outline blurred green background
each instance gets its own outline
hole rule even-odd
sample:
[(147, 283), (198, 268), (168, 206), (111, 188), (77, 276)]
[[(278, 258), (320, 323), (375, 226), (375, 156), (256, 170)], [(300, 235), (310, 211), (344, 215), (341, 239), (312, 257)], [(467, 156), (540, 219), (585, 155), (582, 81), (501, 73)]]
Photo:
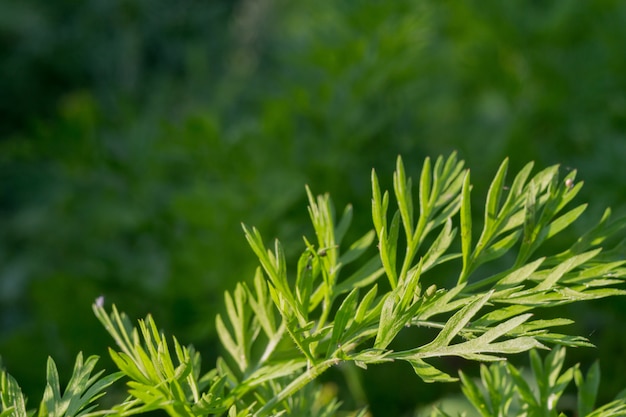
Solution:
[[(302, 247), (301, 235), (309, 234), (304, 185), (309, 184), (315, 193), (330, 192), (339, 209), (349, 202), (355, 206), (355, 229), (370, 229), (370, 169), (375, 168), (388, 188), (396, 156), (402, 154), (410, 174), (417, 178), (423, 158), (457, 151), (471, 168), (478, 202), (502, 159), (509, 155), (513, 171), (533, 159), (539, 168), (561, 162), (563, 170), (576, 169), (586, 185), (578, 201), (591, 201), (587, 215), (567, 232), (571, 240), (597, 218), (608, 204), (623, 214), (626, 203), (626, 3), (617, 0), (545, 2), (531, 1), (386, 1), (184, 0), (99, 0), (69, 1), (4, 0), (0, 5), (0, 354), (7, 369), (19, 380), (34, 406), (43, 391), (46, 357), (51, 354), (67, 377), (77, 351), (99, 355), (110, 370), (105, 347), (112, 343), (92, 315), (90, 305), (101, 294), (135, 319), (152, 312), (162, 329), (199, 348), (209, 368), (218, 353), (213, 317), (220, 311), (224, 291), (250, 277), (257, 263), (241, 232), (240, 221), (259, 227), (266, 239), (281, 238), (293, 258)], [(564, 309), (579, 322), (564, 331), (588, 336), (599, 348), (570, 351), (567, 357), (587, 364), (599, 356), (604, 376), (600, 399), (606, 400), (626, 386), (625, 331), (626, 309), (624, 299), (612, 299)], [(418, 407), (459, 389), (453, 385), (425, 385), (407, 367), (393, 365), (371, 369), (363, 379), (374, 416), (409, 416)]]

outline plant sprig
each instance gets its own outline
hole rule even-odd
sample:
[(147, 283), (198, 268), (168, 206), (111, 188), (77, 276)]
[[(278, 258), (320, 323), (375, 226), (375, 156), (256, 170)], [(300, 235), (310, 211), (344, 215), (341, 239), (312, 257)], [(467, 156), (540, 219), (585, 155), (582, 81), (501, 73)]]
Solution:
[[(575, 170), (560, 179), (558, 165), (532, 175), (533, 164), (527, 164), (507, 186), (508, 159), (501, 164), (486, 194), (482, 226), (476, 227), (472, 213), (472, 186), (469, 172), (453, 153), (449, 158), (425, 159), (416, 196), (400, 157), (393, 177), (393, 194), (381, 190), (376, 172), (372, 171), (372, 229), (351, 243), (344, 243), (354, 213), (349, 205), (338, 218), (329, 195), (316, 196), (306, 187), (314, 239), (304, 238), (303, 250), (294, 268), (289, 263), (278, 239), (269, 248), (257, 228), (243, 225), (244, 234), (260, 264), (251, 283), (238, 283), (233, 291), (225, 293), (225, 314), (216, 316), (216, 329), (225, 352), (212, 369), (202, 375), (200, 355), (192, 346), (182, 346), (174, 337), (170, 343), (149, 315), (137, 328), (114, 306), (108, 314), (100, 301), (93, 304), (94, 313), (118, 345), (109, 351), (120, 372), (107, 377), (89, 377), (95, 363), (95, 357), (83, 363), (80, 355), (70, 384), (62, 396), (53, 361), (48, 365), (48, 385), (40, 411), (52, 415), (97, 415), (128, 416), (160, 408), (172, 416), (226, 415), (230, 417), (292, 415), (317, 417), (335, 415), (340, 402), (324, 399), (315, 380), (333, 366), (351, 362), (360, 367), (399, 360), (407, 362), (426, 383), (458, 380), (430, 363), (431, 357), (456, 356), (479, 361), (500, 361), (513, 354), (554, 345), (591, 346), (585, 338), (553, 332), (553, 328), (572, 323), (564, 318), (545, 320), (532, 318), (536, 309), (626, 293), (617, 287), (625, 281), (624, 241), (607, 248), (603, 246), (626, 228), (626, 220), (611, 221), (609, 209), (595, 226), (561, 253), (536, 255), (545, 242), (572, 224), (586, 210), (583, 204), (568, 208), (583, 184), (575, 182)], [(483, 368), (483, 380), (493, 388), (489, 398), (481, 397), (470, 380), (460, 375), (468, 396), (490, 404), (491, 409), (505, 414), (510, 407), (513, 382), (530, 404), (543, 404), (561, 388), (561, 382), (552, 378), (559, 370), (560, 350), (554, 350), (543, 368), (532, 352), (536, 380), (540, 383), (540, 396), (532, 400), (512, 368), (507, 368), (514, 381), (508, 383), (502, 367)], [(0, 416), (30, 416), (15, 380), (2, 372)], [(129, 397), (109, 410), (93, 411), (91, 403), (122, 374), (126, 377)], [(394, 345), (399, 334), (407, 327), (435, 329), (433, 339), (402, 350)], [(562, 376), (562, 381), (573, 379), (590, 394), (597, 378), (595, 369), (584, 379), (575, 368)], [(590, 410), (592, 397), (582, 397), (581, 409)], [(546, 368), (554, 369), (546, 381)], [(616, 411), (621, 404), (606, 409)]]
[[(626, 390), (619, 393), (614, 400), (596, 409), (596, 402), (600, 379), (600, 368), (598, 362), (593, 363), (585, 376), (577, 364), (563, 371), (565, 359), (565, 348), (557, 347), (548, 354), (543, 361), (536, 350), (530, 352), (531, 373), (507, 363), (498, 363), (487, 366), (482, 364), (480, 368), (480, 377), (479, 382), (460, 371), (463, 394), (481, 417), (498, 417), (502, 416), (521, 417), (529, 416), (554, 417), (565, 417), (563, 406), (559, 406), (559, 401), (566, 393), (567, 387), (574, 381), (577, 388), (577, 394), (571, 402), (570, 411), (575, 411), (577, 416), (596, 417), (609, 417), (626, 416)], [(430, 417), (451, 417), (449, 414), (435, 406)]]
[(109, 414), (109, 411), (94, 411), (98, 406), (94, 402), (106, 394), (104, 390), (111, 386), (114, 382), (123, 376), (123, 372), (117, 372), (109, 375), (103, 376), (104, 371), (99, 371), (92, 375), (94, 369), (98, 360), (98, 356), (89, 356), (85, 362), (81, 352), (76, 357), (74, 368), (67, 386), (62, 391), (56, 364), (52, 358), (48, 358), (46, 370), (46, 377), (47, 383), (38, 410), (28, 410), (26, 406), (27, 401), (15, 379), (0, 367), (0, 417), (30, 417), (36, 415), (40, 417), (94, 417)]
[[(563, 212), (583, 184), (574, 184), (575, 171), (560, 181), (556, 165), (531, 176), (532, 163), (523, 168), (508, 188), (505, 184), (508, 161), (503, 162), (488, 190), (483, 226), (476, 244), (472, 244), (470, 172), (453, 155), (446, 160), (438, 158), (434, 165), (427, 159), (421, 172), (419, 194), (419, 215), (414, 214), (411, 179), (406, 177), (402, 161), (399, 157), (393, 183), (397, 209), (389, 222), (390, 194), (380, 191), (377, 175), (372, 173), (374, 230), (378, 239), (379, 255), (366, 262), (374, 273), (350, 278), (352, 290), (345, 296), (346, 288), (340, 278), (341, 258), (353, 260), (355, 256), (342, 255), (341, 239), (335, 239), (338, 228), (342, 237), (348, 221), (344, 217), (335, 228), (334, 211), (327, 195), (315, 199), (308, 190), (311, 218), (318, 244), (317, 248), (306, 240), (306, 249), (300, 260), (294, 288), (290, 286), (280, 245), (276, 242), (274, 252), (266, 248), (258, 231), (244, 226), (244, 230), (268, 277), (268, 291), (297, 352), (303, 353), (312, 378), (335, 362), (352, 361), (361, 366), (395, 360), (406, 360), (425, 381), (447, 381), (455, 379), (426, 363), (426, 358), (451, 355), (484, 361), (502, 359), (504, 355), (521, 352), (553, 343), (581, 346), (590, 345), (584, 338), (553, 333), (550, 328), (570, 323), (564, 319), (532, 320), (532, 309), (621, 294), (625, 292), (608, 286), (624, 282), (623, 260), (596, 260), (601, 252), (597, 238), (585, 245), (580, 240), (574, 243), (567, 258), (561, 254), (535, 259), (530, 258), (544, 242), (567, 227), (582, 214), (585, 204)], [(394, 351), (388, 347), (406, 325), (441, 329), (435, 339), (425, 345), (402, 351)], [(455, 286), (421, 289), (421, 278), (428, 270), (460, 258), (463, 265)], [(503, 256), (516, 247), (518, 256), (509, 268), (495, 275), (473, 279), (480, 266)], [(274, 401), (269, 401), (272, 406), (309, 378), (305, 373)], [(379, 295), (377, 280), (386, 277), (392, 289)], [(459, 227), (461, 253), (451, 250)], [(358, 243), (359, 255), (366, 253), (364, 243), (369, 239), (366, 234)], [(436, 234), (429, 248), (421, 249), (430, 234)], [(405, 236), (404, 257), (399, 255), (401, 234)], [(303, 303), (301, 294), (315, 294), (310, 303)], [(621, 231), (623, 223), (613, 228), (609, 232)], [(271, 317), (273, 312), (265, 311), (260, 316)], [(338, 304), (333, 317), (330, 306)], [(457, 227), (453, 218), (459, 212)], [(611, 279), (598, 279), (610, 273)], [(382, 273), (373, 267), (382, 265)], [(314, 315), (321, 302), (321, 311)], [(445, 316), (436, 322), (432, 318)]]

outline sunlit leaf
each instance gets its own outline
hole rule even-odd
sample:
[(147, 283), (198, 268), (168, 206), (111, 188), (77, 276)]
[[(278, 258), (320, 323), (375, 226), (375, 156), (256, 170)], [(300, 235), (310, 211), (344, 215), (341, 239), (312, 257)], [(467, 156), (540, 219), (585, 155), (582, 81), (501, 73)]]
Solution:
[(415, 372), (423, 381), (428, 383), (439, 382), (453, 382), (458, 380), (458, 378), (454, 378), (432, 366), (420, 359), (412, 359), (407, 361), (412, 365)]

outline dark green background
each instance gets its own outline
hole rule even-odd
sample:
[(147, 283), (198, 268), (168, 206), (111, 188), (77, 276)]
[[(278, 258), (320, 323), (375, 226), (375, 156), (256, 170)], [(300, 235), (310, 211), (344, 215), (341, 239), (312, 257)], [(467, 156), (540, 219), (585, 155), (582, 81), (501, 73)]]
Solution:
[[(561, 162), (563, 170), (576, 169), (586, 184), (578, 200), (591, 202), (586, 216), (566, 233), (572, 240), (609, 205), (622, 214), (626, 205), (626, 3), (619, 1), (372, 1), (256, 0), (220, 1), (110, 0), (58, 1), (4, 0), (0, 6), (0, 356), (36, 405), (44, 386), (46, 357), (51, 354), (67, 377), (77, 351), (108, 357), (104, 346), (112, 344), (91, 313), (90, 304), (101, 294), (137, 319), (151, 312), (163, 329), (200, 348), (208, 368), (218, 354), (214, 323), (225, 290), (250, 277), (256, 262), (241, 233), (240, 222), (258, 226), (266, 238), (280, 237), (293, 257), (302, 247), (301, 235), (311, 233), (307, 218), (304, 184), (309, 184), (315, 193), (330, 192), (338, 206), (354, 203), (356, 230), (370, 228), (370, 170), (375, 167), (387, 187), (398, 154), (403, 155), (409, 173), (416, 178), (423, 158), (457, 151), (470, 167), (477, 198), (481, 199), (502, 158), (510, 156), (513, 171), (533, 159), (539, 168)], [(570, 351), (569, 358), (587, 363), (600, 356), (604, 378), (601, 395), (604, 401), (626, 386), (623, 325), (626, 315), (623, 299), (611, 299), (563, 310), (579, 322), (565, 330), (588, 336), (600, 348)], [(424, 385), (403, 365), (374, 368), (364, 380), (374, 415), (409, 415), (415, 407), (459, 388), (453, 385)]]

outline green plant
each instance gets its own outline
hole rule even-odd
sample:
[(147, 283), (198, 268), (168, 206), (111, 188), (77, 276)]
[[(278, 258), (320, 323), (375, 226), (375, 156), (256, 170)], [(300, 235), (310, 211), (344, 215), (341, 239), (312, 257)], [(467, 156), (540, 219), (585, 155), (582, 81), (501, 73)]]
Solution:
[[(315, 239), (304, 238), (304, 249), (292, 273), (279, 240), (268, 250), (258, 230), (244, 225), (244, 234), (260, 262), (252, 283), (239, 283), (233, 291), (225, 294), (226, 315), (217, 315), (216, 326), (225, 354), (208, 373), (201, 373), (200, 355), (192, 346), (184, 347), (174, 337), (170, 345), (150, 316), (134, 327), (128, 317), (114, 307), (107, 313), (100, 298), (93, 306), (95, 314), (114, 339), (118, 348), (109, 351), (120, 372), (100, 381), (97, 377), (86, 379), (81, 359), (76, 368), (67, 396), (45, 394), (41, 414), (70, 400), (76, 415), (131, 415), (159, 409), (173, 416), (223, 415), (240, 416), (296, 415), (333, 416), (340, 406), (336, 399), (324, 400), (316, 383), (319, 376), (333, 366), (351, 362), (362, 368), (392, 361), (406, 361), (425, 382), (446, 382), (458, 380), (433, 364), (431, 359), (450, 355), (478, 361), (500, 361), (509, 355), (551, 345), (591, 346), (585, 338), (552, 332), (552, 328), (572, 323), (565, 318), (536, 319), (532, 313), (542, 308), (625, 293), (613, 286), (623, 283), (626, 270), (621, 256), (625, 241), (610, 244), (626, 225), (626, 220), (611, 221), (609, 209), (595, 227), (557, 254), (541, 253), (542, 244), (576, 221), (587, 205), (567, 207), (583, 185), (575, 182), (575, 170), (560, 178), (558, 165), (531, 175), (533, 164), (529, 163), (507, 184), (508, 159), (501, 164), (488, 190), (482, 228), (472, 227), (470, 173), (454, 155), (423, 163), (416, 199), (399, 157), (393, 179), (393, 195), (381, 191), (376, 173), (372, 173), (372, 212), (374, 228), (347, 246), (344, 242), (353, 214), (349, 205), (338, 218), (328, 194), (316, 197), (307, 189)], [(106, 410), (77, 412), (120, 375), (127, 377), (129, 398)], [(25, 402), (15, 382), (3, 372), (1, 416), (23, 415)], [(435, 330), (432, 340), (406, 348), (393, 345), (404, 328)], [(501, 272), (483, 277), (480, 266), (494, 262), (502, 265)], [(51, 392), (59, 393), (56, 373), (49, 370), (48, 379)], [(391, 199), (398, 207), (389, 217)], [(472, 384), (461, 374), (466, 391)], [(506, 407), (506, 395), (495, 406)], [(540, 384), (545, 373), (535, 372)], [(377, 254), (370, 250), (377, 239)], [(493, 367), (491, 373), (496, 376), (501, 368)]]
[[(84, 363), (82, 353), (78, 353), (71, 378), (62, 394), (56, 363), (50, 358), (48, 359), (46, 375), (47, 383), (37, 415), (41, 417), (71, 417), (76, 416), (86, 417), (106, 414), (106, 411), (91, 412), (97, 406), (92, 403), (105, 394), (103, 390), (107, 388), (124, 374), (119, 372), (102, 377), (104, 371), (100, 371), (92, 376), (91, 374), (98, 360), (97, 356), (90, 356)], [(34, 415), (34, 411), (26, 411), (26, 401), (16, 380), (3, 370), (0, 374), (0, 416), (5, 417), (11, 416), (22, 417)]]
[[(578, 392), (575, 398), (570, 398), (570, 411), (576, 411), (577, 416), (597, 417), (604, 416), (626, 416), (626, 390), (620, 392), (614, 401), (594, 410), (600, 381), (600, 368), (598, 362), (594, 363), (585, 377), (577, 364), (562, 372), (565, 358), (565, 348), (557, 347), (550, 352), (542, 362), (536, 350), (530, 351), (530, 359), (532, 374), (525, 375), (523, 371), (508, 363), (499, 362), (488, 367), (482, 364), (480, 368), (481, 387), (471, 378), (460, 372), (463, 393), (481, 417), (518, 416), (566, 417), (564, 413), (559, 411), (557, 405), (569, 384), (574, 379)], [(448, 413), (436, 408), (430, 416), (451, 417)]]
[[(373, 165), (381, 172), (391, 172), (398, 153), (419, 157), (457, 150), (472, 166), (473, 193), (483, 194), (504, 155), (515, 155), (509, 169), (518, 171), (520, 162), (535, 160), (542, 168), (557, 161), (583, 172), (587, 184), (576, 198), (596, 202), (584, 217), (595, 220), (594, 207), (626, 207), (624, 134), (626, 71), (620, 57), (626, 37), (625, 2), (499, 2), (481, 3), (426, 1), (363, 2), (273, 1), (152, 2), (109, 2), (101, 0), (40, 2), (6, 1), (0, 7), (0, 43), (12, 46), (0, 49), (0, 120), (0, 316), (0, 350), (26, 394), (36, 399), (47, 354), (53, 356), (59, 368), (70, 368), (78, 350), (104, 355), (101, 365), (111, 369), (110, 359), (97, 350), (108, 342), (89, 314), (76, 314), (75, 305), (87, 306), (101, 292), (135, 318), (151, 310), (162, 328), (170, 329), (213, 361), (217, 335), (212, 317), (223, 308), (222, 293), (233, 285), (229, 277), (250, 277), (255, 265), (238, 232), (238, 221), (257, 226), (266, 237), (279, 235), (291, 264), (306, 222), (301, 184), (308, 182), (313, 190), (329, 191), (340, 208), (349, 200), (356, 208), (352, 228), (367, 231), (369, 191), (363, 176)], [(410, 386), (386, 390), (379, 385), (380, 404), (371, 396), (372, 410), (390, 410), (384, 402), (394, 394), (399, 413), (413, 407)], [(592, 307), (604, 326), (616, 327), (626, 315), (623, 303), (612, 300)], [(602, 357), (626, 344), (622, 332), (606, 332), (597, 356)], [(611, 367), (602, 377), (612, 385), (626, 385), (626, 363)], [(586, 334), (580, 327), (591, 326), (585, 308), (559, 314), (577, 321), (573, 334)], [(364, 387), (376, 387), (376, 375), (402, 366), (386, 366), (365, 374)], [(437, 383), (426, 388), (428, 401), (448, 387)], [(559, 236), (557, 242), (584, 229), (585, 219)], [(418, 174), (413, 163), (406, 170), (415, 179)]]

